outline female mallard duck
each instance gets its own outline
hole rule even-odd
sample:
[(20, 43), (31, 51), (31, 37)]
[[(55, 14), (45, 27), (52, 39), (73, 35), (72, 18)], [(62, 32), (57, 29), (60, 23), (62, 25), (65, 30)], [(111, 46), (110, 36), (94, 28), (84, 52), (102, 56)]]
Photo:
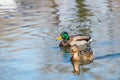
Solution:
[(72, 55), (71, 60), (72, 61), (80, 61), (81, 63), (81, 65), (87, 64), (92, 62), (93, 60), (93, 51), (92, 51), (90, 47), (89, 49), (89, 47), (83, 50), (79, 50), (79, 47), (76, 45), (74, 45), (70, 47), (70, 54)]
[(70, 52), (71, 56), (72, 55), (71, 59), (71, 63), (72, 63), (74, 69), (73, 73), (78, 75), (79, 73), (80, 75), (80, 65), (84, 65), (89, 64), (93, 62), (93, 51), (89, 48), (87, 48), (83, 50), (79, 50), (78, 46), (77, 45), (73, 45), (72, 47), (71, 45)]
[(61, 47), (69, 47), (75, 44), (79, 46), (85, 45), (89, 44), (92, 39), (88, 36), (74, 36), (76, 35), (72, 36), (68, 36), (70, 35), (66, 32), (62, 32), (61, 35), (56, 39), (58, 40), (62, 40), (59, 45)]

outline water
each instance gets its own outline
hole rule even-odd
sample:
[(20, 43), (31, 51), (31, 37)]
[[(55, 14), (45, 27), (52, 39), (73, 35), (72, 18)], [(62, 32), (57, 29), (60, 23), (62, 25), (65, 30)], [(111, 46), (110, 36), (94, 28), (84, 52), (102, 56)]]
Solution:
[[(120, 80), (120, 66), (119, 68), (120, 60), (120, 48), (119, 50), (120, 45), (119, 40), (120, 42), (120, 30), (119, 32), (120, 26), (120, 0), (2, 0), (0, 2), (0, 80)], [(54, 39), (63, 31), (67, 31), (71, 34), (75, 34), (90, 35), (93, 39), (93, 43), (92, 41), (91, 47), (94, 52), (95, 59), (93, 63), (88, 65), (82, 66), (82, 74), (76, 76), (72, 73), (73, 69), (72, 65), (70, 61), (70, 54), (63, 51), (58, 46), (59, 42)]]

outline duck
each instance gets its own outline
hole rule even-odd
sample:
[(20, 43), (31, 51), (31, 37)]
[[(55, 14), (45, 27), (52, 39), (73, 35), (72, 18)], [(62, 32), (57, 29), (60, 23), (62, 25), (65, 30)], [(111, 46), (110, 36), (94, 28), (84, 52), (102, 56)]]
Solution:
[(74, 45), (70, 47), (70, 54), (72, 55), (71, 60), (72, 62), (77, 61), (79, 61), (81, 65), (85, 65), (93, 62), (94, 57), (93, 53), (94, 54), (91, 48), (89, 47), (83, 50), (80, 50), (78, 46), (76, 45)]
[(75, 45), (74, 45), (70, 47), (70, 53), (72, 56), (70, 59), (73, 66), (74, 71), (72, 71), (75, 75), (79, 75), (80, 73), (80, 66), (86, 65), (92, 63), (94, 58), (93, 56), (93, 52), (90, 47), (84, 49), (80, 49), (79, 46)]
[(76, 45), (78, 46), (89, 45), (92, 40), (90, 36), (85, 36), (75, 35), (71, 35), (71, 36), (66, 32), (62, 32), (60, 36), (56, 38), (57, 41), (60, 40), (62, 41), (59, 43), (60, 48), (61, 47), (70, 47), (75, 44)]

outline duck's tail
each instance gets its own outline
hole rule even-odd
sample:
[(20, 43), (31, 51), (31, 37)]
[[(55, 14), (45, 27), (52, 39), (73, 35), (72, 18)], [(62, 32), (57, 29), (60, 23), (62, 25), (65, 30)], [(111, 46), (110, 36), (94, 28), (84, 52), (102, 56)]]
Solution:
[(91, 42), (93, 39), (92, 40), (91, 36), (89, 36), (88, 42)]
[(89, 42), (92, 42), (94, 40), (90, 38)]

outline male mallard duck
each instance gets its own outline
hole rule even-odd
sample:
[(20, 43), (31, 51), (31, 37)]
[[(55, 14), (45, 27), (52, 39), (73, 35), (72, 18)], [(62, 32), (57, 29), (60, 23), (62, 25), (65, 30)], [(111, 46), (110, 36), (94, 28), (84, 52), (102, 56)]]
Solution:
[(83, 50), (79, 50), (79, 47), (77, 45), (73, 45), (72, 47), (71, 45), (70, 52), (71, 56), (72, 54), (71, 60), (74, 61), (80, 61), (81, 63), (81, 65), (87, 64), (92, 62), (93, 60), (93, 51), (92, 51), (90, 47), (89, 49), (89, 47)]
[(59, 45), (61, 47), (69, 47), (75, 44), (79, 46), (85, 45), (89, 44), (92, 39), (88, 36), (79, 36), (73, 35), (75, 36), (68, 36), (70, 35), (66, 32), (62, 32), (61, 35), (56, 39), (58, 40), (62, 40)]

